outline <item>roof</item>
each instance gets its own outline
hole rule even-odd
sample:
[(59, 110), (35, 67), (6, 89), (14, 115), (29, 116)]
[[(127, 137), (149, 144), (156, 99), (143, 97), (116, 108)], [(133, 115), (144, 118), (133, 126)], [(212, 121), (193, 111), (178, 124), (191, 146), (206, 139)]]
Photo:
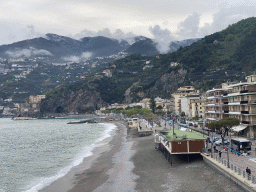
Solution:
[(174, 130), (174, 132), (176, 135), (176, 137), (173, 137), (173, 130), (169, 130), (167, 131), (159, 131), (160, 135), (164, 137), (167, 141), (178, 141), (195, 140), (203, 140), (207, 139), (195, 133), (191, 132), (178, 130)]
[(242, 125), (234, 126), (231, 128), (233, 131), (238, 132), (243, 130), (248, 127), (248, 125), (240, 124)]
[(241, 142), (249, 142), (251, 141), (243, 138), (233, 138), (230, 140), (233, 140)]

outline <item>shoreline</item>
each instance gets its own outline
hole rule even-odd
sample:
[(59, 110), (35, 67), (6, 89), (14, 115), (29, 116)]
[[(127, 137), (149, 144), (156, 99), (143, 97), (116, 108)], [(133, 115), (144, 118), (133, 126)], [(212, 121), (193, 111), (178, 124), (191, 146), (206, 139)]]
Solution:
[[(93, 150), (91, 156), (84, 158), (82, 163), (74, 167), (64, 176), (51, 183), (49, 186), (46, 186), (42, 189), (38, 191), (42, 192), (49, 192), (56, 191), (54, 192), (77, 191), (91, 191), (96, 188), (108, 179), (108, 175), (106, 173), (113, 165), (112, 160), (112, 156), (120, 150), (121, 138), (123, 138), (124, 134), (127, 130), (126, 123), (122, 120), (117, 120), (119, 121), (107, 122), (105, 123), (110, 123), (115, 125), (116, 127), (111, 133), (110, 137), (106, 138), (97, 146)], [(90, 185), (89, 190), (83, 189), (79, 189), (82, 184)], [(98, 182), (94, 182), (95, 177), (97, 177)], [(93, 173), (89, 171), (93, 169)], [(102, 164), (103, 160), (105, 162)]]
[(125, 120), (116, 120), (108, 123), (115, 124), (117, 128), (113, 131), (111, 136), (104, 140), (104, 144), (94, 148), (92, 156), (84, 159), (83, 163), (71, 169), (69, 173), (63, 177), (55, 181), (50, 185), (39, 191), (42, 192), (86, 192), (93, 191), (98, 192), (102, 191), (111, 192), (129, 191), (152, 192), (157, 191), (162, 192), (167, 191), (182, 192), (199, 191), (207, 191), (212, 192), (216, 191), (233, 192), (240, 192), (241, 188), (204, 162), (199, 155), (187, 163), (187, 158), (182, 156), (174, 156), (173, 161), (173, 166), (171, 166), (160, 151), (155, 149), (154, 136), (139, 137), (137, 129), (129, 129)]

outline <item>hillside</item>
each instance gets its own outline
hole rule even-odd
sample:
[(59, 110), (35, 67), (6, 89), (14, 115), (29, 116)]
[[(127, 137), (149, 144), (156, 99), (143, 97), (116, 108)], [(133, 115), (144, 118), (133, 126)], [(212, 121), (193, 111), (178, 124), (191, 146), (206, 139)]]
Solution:
[[(228, 81), (237, 81), (244, 80), (244, 76), (255, 73), (256, 56), (256, 18), (248, 18), (230, 26), (226, 29), (220, 32), (209, 35), (188, 47), (180, 48), (176, 51), (168, 54), (153, 56), (143, 56), (136, 54), (131, 55), (110, 64), (108, 68), (111, 73), (112, 77), (106, 77), (102, 71), (92, 74), (84, 81), (80, 81), (80, 85), (67, 85), (60, 90), (59, 88), (47, 93), (47, 99), (43, 102), (43, 106), (50, 101), (58, 100), (58, 95), (62, 94), (62, 97), (68, 97), (71, 91), (74, 95), (77, 90), (89, 89), (98, 92), (100, 100), (106, 103), (124, 102), (129, 103), (134, 101), (138, 101), (143, 98), (151, 96), (159, 96), (163, 98), (168, 98), (180, 85), (193, 85), (199, 90), (204, 91), (218, 85), (223, 82)], [(54, 111), (58, 106), (52, 104), (52, 109), (42, 107), (43, 112)], [(76, 107), (72, 107), (68, 110), (76, 111)], [(69, 106), (61, 105), (65, 108)]]

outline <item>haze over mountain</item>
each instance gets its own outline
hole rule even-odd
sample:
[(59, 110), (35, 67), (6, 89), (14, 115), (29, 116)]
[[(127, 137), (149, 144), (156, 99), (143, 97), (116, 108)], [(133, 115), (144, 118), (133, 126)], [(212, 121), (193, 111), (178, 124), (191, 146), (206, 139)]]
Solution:
[[(121, 52), (125, 52), (129, 54), (135, 53), (136, 54), (141, 54), (146, 56), (153, 55), (161, 53), (161, 50), (158, 49), (158, 44), (153, 42), (151, 39), (141, 36), (130, 38), (127, 40), (119, 40), (105, 37), (101, 36), (93, 37), (85, 37), (79, 40), (74, 39), (67, 37), (54, 34), (46, 34), (46, 36), (37, 38), (30, 39), (14, 43), (8, 45), (4, 45), (0, 46), (0, 57), (4, 59), (15, 58), (30, 58), (41, 57), (46, 58), (51, 61), (56, 61), (60, 62), (69, 61), (73, 61), (78, 62), (82, 60), (86, 60), (91, 59), (97, 57), (105, 57), (120, 53)], [(180, 46), (184, 47), (189, 45), (199, 40), (200, 39), (193, 39), (189, 40), (172, 42), (168, 45), (168, 50), (173, 51), (177, 50)]]

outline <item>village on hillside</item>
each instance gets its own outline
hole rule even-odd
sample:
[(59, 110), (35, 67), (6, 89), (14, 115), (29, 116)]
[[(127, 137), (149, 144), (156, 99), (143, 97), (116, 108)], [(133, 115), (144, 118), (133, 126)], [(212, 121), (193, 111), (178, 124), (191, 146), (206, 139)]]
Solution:
[[(240, 125), (236, 128), (240, 135), (243, 135), (248, 138), (254, 138), (256, 134), (256, 75), (247, 76), (245, 82), (228, 82), (222, 83), (220, 87), (216, 87), (203, 93), (201, 93), (192, 86), (181, 86), (172, 94), (172, 98), (168, 99), (163, 99), (159, 97), (154, 98), (156, 105), (156, 112), (172, 114), (172, 116), (179, 115), (189, 120), (194, 119), (199, 119), (203, 122), (200, 126), (205, 127), (208, 123), (228, 117), (234, 117), (240, 120)], [(42, 99), (45, 99), (45, 95), (31, 95), (28, 102), (16, 104), (14, 108), (0, 106), (0, 109), (3, 117), (10, 116), (37, 117), (40, 113), (40, 103)], [(120, 108), (124, 109), (128, 107), (140, 106), (144, 108), (150, 109), (150, 98), (146, 98), (137, 103), (123, 104), (116, 103), (96, 111), (97, 114), (104, 110), (112, 110)], [(71, 113), (69, 114), (61, 114), (64, 115), (73, 115), (79, 113)], [(7, 100), (4, 102), (11, 102), (11, 100)]]

